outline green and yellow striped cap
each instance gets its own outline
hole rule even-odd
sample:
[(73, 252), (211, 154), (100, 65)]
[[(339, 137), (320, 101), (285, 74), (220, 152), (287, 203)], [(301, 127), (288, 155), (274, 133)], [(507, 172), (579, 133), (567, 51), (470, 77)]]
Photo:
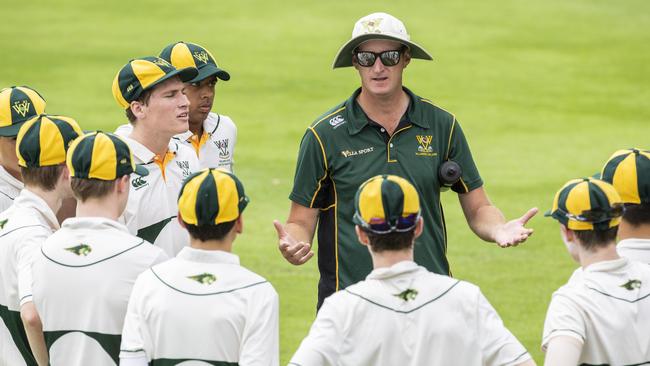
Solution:
[(46, 103), (42, 96), (36, 91), (26, 86), (14, 86), (0, 90), (0, 136), (11, 137), (17, 136), (19, 130), (23, 123), (32, 118), (45, 112)]
[(355, 196), (355, 212), (353, 220), (356, 224), (371, 232), (378, 234), (384, 234), (392, 232), (405, 232), (414, 228), (420, 215), (419, 196), (415, 187), (405, 179), (394, 175), (379, 175), (366, 180), (359, 188)]
[(193, 79), (188, 82), (196, 83), (215, 75), (220, 79), (226, 81), (230, 79), (229, 73), (223, 69), (219, 68), (212, 54), (206, 49), (201, 46), (196, 44), (179, 41), (169, 45), (162, 50), (159, 56), (172, 64), (175, 68), (182, 68), (193, 67), (198, 69), (198, 75)]
[(553, 203), (552, 209), (544, 214), (557, 220), (569, 229), (578, 231), (583, 230), (590, 230), (603, 231), (619, 225), (624, 209), (622, 201), (614, 186), (604, 181), (593, 178), (583, 178), (568, 181), (556, 194)]
[(249, 199), (245, 194), (243, 185), (235, 175), (216, 169), (211, 168), (202, 170), (191, 175), (186, 179), (181, 189), (178, 200), (179, 212), (183, 222), (193, 225), (202, 226), (219, 224), (232, 221), (238, 218), (248, 204)]
[(617, 151), (612, 155), (603, 168), (601, 174), (601, 179), (611, 184), (615, 187), (624, 203), (635, 204), (646, 204), (650, 203), (650, 151), (634, 148)]
[(145, 176), (149, 173), (147, 169), (134, 163), (133, 157), (130, 149), (126, 142), (116, 135), (99, 131), (88, 133), (73, 141), (67, 153), (66, 163), (68, 167), (71, 177), (111, 181), (134, 172), (141, 176)]
[(113, 96), (120, 107), (125, 109), (129, 107), (130, 103), (135, 100), (141, 95), (143, 91), (148, 90), (165, 81), (175, 76), (179, 76), (182, 82), (186, 82), (190, 81), (199, 73), (195, 67), (188, 67), (178, 69), (165, 60), (157, 57), (143, 57), (129, 61), (117, 74), (114, 79), (112, 87)]
[(37, 167), (54, 166), (65, 162), (66, 158), (66, 152), (70, 144), (74, 139), (83, 134), (82, 130), (74, 119), (63, 116), (42, 114), (29, 120), (22, 125), (17, 135), (16, 152), (18, 159), (18, 164), (23, 167), (33, 168)]

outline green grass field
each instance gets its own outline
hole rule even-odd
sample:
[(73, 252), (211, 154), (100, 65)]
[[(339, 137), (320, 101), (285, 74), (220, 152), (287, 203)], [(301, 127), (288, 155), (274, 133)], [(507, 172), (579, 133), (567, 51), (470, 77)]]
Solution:
[[(111, 82), (118, 69), (132, 57), (156, 54), (167, 44), (180, 39), (205, 45), (232, 76), (231, 81), (218, 84), (215, 111), (232, 116), (239, 128), (235, 168), (252, 200), (245, 214), (245, 232), (235, 244), (243, 264), (271, 280), (281, 297), (281, 361), (285, 365), (306, 333), (314, 317), (317, 279), (316, 260), (298, 268), (286, 263), (277, 250), (272, 219), (286, 219), (298, 145), (306, 126), (318, 115), (349, 96), (359, 83), (354, 69), (331, 70), (331, 64), (336, 51), (349, 37), (355, 20), (374, 11), (387, 11), (404, 21), (413, 39), (434, 54), (434, 62), (413, 61), (405, 72), (405, 84), (420, 95), (453, 112), (461, 122), (492, 200), (511, 219), (533, 206), (549, 209), (554, 193), (567, 179), (594, 174), (615, 149), (636, 146), (650, 148), (650, 47), (650, 3), (644, 0), (610, 1), (599, 0), (549, 1), (344, 1), (151, 1), (43, 0), (15, 2), (0, 0), (3, 18), (0, 24), (0, 86), (29, 85), (40, 91), (48, 101), (48, 112), (73, 116), (86, 129), (112, 130), (126, 120), (111, 95)], [(512, 331), (523, 342), (539, 364), (544, 359), (539, 347), (545, 311), (553, 291), (563, 284), (576, 266), (562, 247), (556, 223), (539, 215), (530, 222), (536, 234), (520, 248), (501, 249), (481, 241), (468, 229), (454, 193), (443, 194), (449, 234), (449, 255), (454, 275), (478, 284)]]

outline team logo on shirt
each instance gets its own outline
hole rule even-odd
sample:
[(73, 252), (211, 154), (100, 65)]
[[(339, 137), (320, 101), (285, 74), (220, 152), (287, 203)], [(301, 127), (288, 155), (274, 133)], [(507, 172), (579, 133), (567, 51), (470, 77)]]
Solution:
[(433, 148), (431, 145), (432, 139), (432, 135), (416, 135), (416, 138), (419, 145), (417, 149), (416, 155), (421, 156), (435, 156), (438, 154), (434, 152), (433, 153)]
[(340, 115), (336, 115), (336, 116), (332, 118), (329, 120), (329, 124), (335, 128), (336, 128), (346, 122), (344, 118)]
[(6, 224), (7, 224), (8, 220), (9, 219), (4, 219), (6, 220), (1, 220), (0, 223), (0, 229), (3, 229)]
[(219, 157), (222, 159), (227, 159), (231, 156), (228, 150), (229, 143), (229, 139), (221, 139), (223, 140), (218, 140), (212, 141), (219, 150)]
[(397, 297), (407, 302), (411, 300), (414, 300), (418, 294), (418, 291), (414, 289), (407, 289), (397, 294), (393, 294), (393, 296)]
[(641, 287), (642, 283), (640, 280), (634, 279), (632, 279), (619, 287), (621, 287), (625, 288), (626, 290), (633, 291), (631, 290), (637, 289)]
[(132, 179), (131, 183), (135, 190), (138, 190), (148, 185), (148, 182), (142, 176), (138, 176), (134, 179)]
[(188, 276), (187, 278), (195, 281), (201, 284), (208, 285), (210, 285), (216, 281), (218, 279), (213, 274), (207, 273), (203, 273), (198, 275)]
[(187, 178), (190, 174), (191, 175), (189, 163), (188, 161), (176, 161), (176, 163), (178, 166), (182, 171), (183, 178)]
[(342, 155), (347, 158), (353, 156), (365, 154), (370, 153), (374, 151), (374, 147), (369, 147), (365, 148), (356, 150), (345, 150), (341, 151)]
[(15, 111), (23, 117), (25, 117), (30, 108), (31, 104), (28, 100), (23, 100), (21, 101), (16, 101), (12, 107)]
[(78, 256), (86, 256), (92, 252), (92, 248), (88, 245), (84, 244), (82, 244), (72, 247), (66, 248), (64, 249), (75, 254)]

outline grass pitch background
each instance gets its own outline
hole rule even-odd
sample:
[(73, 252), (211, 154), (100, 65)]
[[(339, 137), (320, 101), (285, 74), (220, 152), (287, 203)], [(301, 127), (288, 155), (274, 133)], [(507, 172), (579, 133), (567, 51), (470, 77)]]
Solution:
[[(245, 213), (245, 232), (234, 245), (244, 265), (267, 277), (275, 286), (281, 298), (281, 362), (286, 364), (314, 318), (317, 279), (316, 260), (299, 268), (287, 264), (278, 253), (272, 219), (285, 220), (298, 145), (306, 126), (318, 115), (349, 96), (359, 83), (354, 69), (330, 70), (334, 54), (350, 35), (354, 21), (373, 11), (388, 11), (404, 21), (413, 39), (434, 54), (435, 62), (413, 61), (405, 71), (405, 86), (455, 114), (464, 128), (491, 198), (509, 219), (519, 216), (534, 205), (546, 211), (556, 190), (568, 179), (595, 173), (614, 150), (634, 146), (649, 148), (650, 96), (650, 2), (639, 0), (620, 2), (590, 0), (533, 2), (517, 0), (484, 1), (282, 1), (116, 1), (76, 0), (15, 2), (0, 0), (3, 17), (0, 27), (0, 86), (29, 85), (40, 91), (48, 102), (47, 112), (74, 116), (85, 129), (99, 128), (110, 131), (126, 120), (111, 96), (110, 87), (116, 71), (131, 58), (156, 54), (167, 44), (181, 39), (206, 46), (233, 78), (218, 84), (214, 111), (232, 116), (239, 128), (235, 168), (253, 201)], [(449, 235), (449, 256), (454, 276), (477, 283), (514, 333), (541, 364), (539, 345), (546, 308), (552, 292), (565, 282), (575, 267), (560, 242), (556, 223), (539, 215), (529, 223), (537, 232), (524, 246), (504, 250), (482, 242), (469, 231), (454, 194), (446, 192), (443, 197)]]

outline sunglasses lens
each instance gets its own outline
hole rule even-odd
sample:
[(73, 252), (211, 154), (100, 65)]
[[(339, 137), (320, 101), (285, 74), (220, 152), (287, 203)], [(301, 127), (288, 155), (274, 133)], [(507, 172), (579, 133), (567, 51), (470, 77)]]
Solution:
[(383, 52), (380, 54), (380, 58), (382, 62), (385, 66), (393, 66), (399, 63), (400, 57), (400, 51), (394, 50), (392, 51), (387, 51)]
[(373, 66), (375, 62), (376, 58), (375, 54), (370, 52), (366, 52), (360, 51), (362, 52), (357, 52), (356, 55), (357, 61), (360, 66), (367, 67)]

